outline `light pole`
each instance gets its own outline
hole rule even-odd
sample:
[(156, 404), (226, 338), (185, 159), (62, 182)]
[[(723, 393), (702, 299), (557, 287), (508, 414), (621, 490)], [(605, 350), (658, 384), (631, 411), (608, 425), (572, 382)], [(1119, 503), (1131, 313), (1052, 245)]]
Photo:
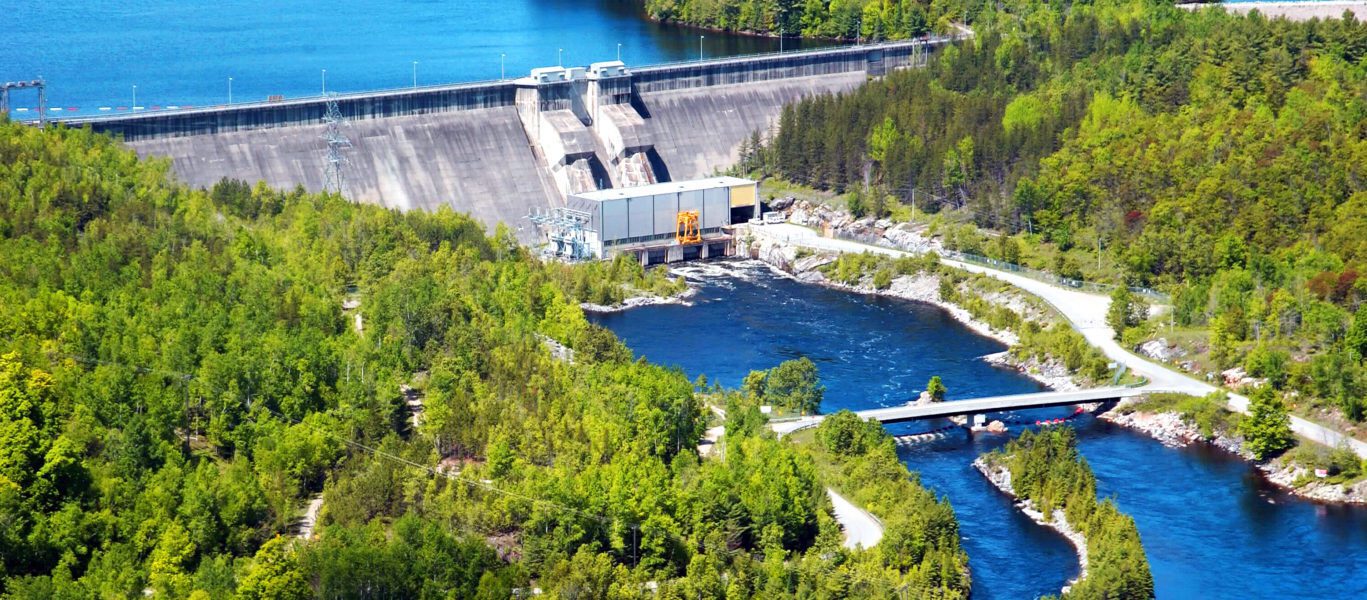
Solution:
[(233, 77), (228, 77), (228, 103), (230, 106), (233, 102), (232, 95), (232, 89)]
[(325, 97), (326, 93), (326, 69), (322, 69), (321, 73), (322, 83), (322, 93)]
[(557, 58), (558, 62), (558, 66), (563, 68), (563, 48), (558, 48)]
[(703, 42), (705, 38), (705, 35), (699, 35), (699, 61), (703, 60), (704, 56), (703, 47)]
[(137, 100), (136, 98), (137, 86), (135, 83), (132, 87), (132, 106), (130, 107), (133, 111), (137, 110)]
[(415, 90), (417, 87), (417, 71), (418, 61), (412, 61), (412, 65), (413, 73), (412, 77), (413, 83), (412, 85)]
[(505, 63), (506, 57), (506, 53), (500, 53), (500, 81), (506, 80)]
[(621, 57), (622, 45), (621, 43), (617, 43), (617, 61), (621, 63)]

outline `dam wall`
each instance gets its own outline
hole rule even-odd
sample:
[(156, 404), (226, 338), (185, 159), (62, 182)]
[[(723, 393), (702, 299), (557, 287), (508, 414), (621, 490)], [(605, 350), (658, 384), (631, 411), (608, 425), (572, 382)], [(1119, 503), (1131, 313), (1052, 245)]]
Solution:
[[(567, 192), (705, 177), (734, 164), (740, 143), (757, 130), (770, 130), (785, 104), (808, 96), (849, 91), (870, 77), (917, 64), (947, 38), (661, 65), (630, 70), (629, 81), (592, 80), (549, 86), (525, 79), (333, 96), (346, 121), (341, 130), (352, 142), (343, 171), (348, 198), (404, 210), (452, 207), (492, 226), (506, 222), (524, 242), (536, 236), (526, 216), (535, 210), (563, 206)], [(290, 188), (323, 189), (327, 150), (324, 120), (328, 99), (319, 97), (229, 106), (65, 120), (67, 126), (85, 126), (123, 139), (142, 156), (168, 157), (178, 178), (190, 185), (207, 187), (226, 177)], [(528, 97), (529, 87), (548, 93)]]
[[(544, 178), (530, 150), (514, 107), (505, 107), (351, 122), (344, 128), (354, 147), (346, 156), (344, 193), (355, 199), (404, 210), (434, 210), (444, 205), (470, 214), (490, 227), (501, 221), (516, 229), (533, 207), (544, 207), (558, 201), (559, 193)], [(301, 125), (284, 129), (276, 128), (238, 131), (224, 134), (146, 139), (130, 143), (140, 155), (170, 157), (176, 177), (194, 187), (209, 187), (224, 177), (256, 181), (282, 188), (302, 187), (315, 191), (323, 189), (325, 156), (319, 149), (325, 125)]]

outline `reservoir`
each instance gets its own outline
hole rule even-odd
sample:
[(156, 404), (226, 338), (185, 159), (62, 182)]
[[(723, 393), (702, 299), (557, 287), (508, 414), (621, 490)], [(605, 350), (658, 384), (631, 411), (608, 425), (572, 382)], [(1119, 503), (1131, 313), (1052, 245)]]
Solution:
[[(728, 262), (688, 265), (677, 269), (699, 288), (691, 306), (655, 305), (591, 318), (612, 330), (638, 354), (656, 363), (679, 366), (692, 378), (702, 374), (729, 387), (738, 387), (746, 373), (805, 355), (817, 364), (827, 390), (822, 412), (893, 405), (916, 397), (932, 375), (941, 375), (949, 389), (949, 400), (1041, 390), (1041, 385), (1011, 370), (994, 367), (979, 357), (1005, 349), (1000, 343), (973, 333), (939, 308), (925, 304), (854, 294), (800, 283), (776, 275), (759, 262)], [(1159, 598), (1363, 598), (1367, 591), (1367, 509), (1318, 505), (1293, 498), (1264, 483), (1253, 467), (1221, 451), (1203, 446), (1170, 449), (1143, 435), (1084, 416), (1071, 423), (1079, 432), (1081, 451), (1097, 475), (1099, 494), (1116, 498), (1121, 509), (1135, 518), (1148, 554)], [(903, 445), (901, 453), (909, 469), (920, 474), (923, 483), (953, 503), (973, 572), (974, 598), (1016, 599), (1057, 592), (1078, 571), (1074, 550), (1061, 536), (1030, 521), (969, 465), (973, 458), (1006, 442), (1004, 437), (953, 430), (940, 440)], [(1066, 416), (1072, 410), (1060, 407), (995, 417), (1028, 421)], [(925, 432), (944, 423), (914, 423), (889, 426), (893, 434)]]
[[(135, 103), (143, 108), (226, 104), (230, 77), (234, 102), (266, 100), (268, 96), (316, 96), (323, 91), (349, 92), (407, 87), (417, 85), (493, 80), (523, 76), (533, 67), (583, 65), (620, 57), (630, 66), (696, 59), (780, 50), (779, 40), (724, 34), (653, 23), (644, 19), (639, 3), (626, 0), (463, 0), (456, 2), (389, 0), (357, 2), (231, 0), (195, 2), (164, 0), (114, 0), (61, 4), (18, 1), (0, 13), (0, 82), (46, 78), (49, 107), (61, 108), (55, 117), (105, 114), (99, 107), (128, 108)], [(36, 107), (36, 94), (15, 94), (15, 107)], [(800, 40), (785, 40), (783, 49), (800, 48)]]

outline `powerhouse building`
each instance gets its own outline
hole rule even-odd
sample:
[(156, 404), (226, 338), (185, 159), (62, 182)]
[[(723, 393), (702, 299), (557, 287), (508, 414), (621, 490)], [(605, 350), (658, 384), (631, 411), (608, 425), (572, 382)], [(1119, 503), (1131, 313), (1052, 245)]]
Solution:
[(590, 254), (595, 258), (604, 258), (627, 252), (637, 255), (644, 265), (732, 254), (734, 248), (729, 227), (758, 215), (758, 194), (756, 181), (732, 177), (712, 177), (703, 179), (662, 183), (636, 187), (607, 189), (569, 195), (566, 207), (588, 215), (585, 240)]

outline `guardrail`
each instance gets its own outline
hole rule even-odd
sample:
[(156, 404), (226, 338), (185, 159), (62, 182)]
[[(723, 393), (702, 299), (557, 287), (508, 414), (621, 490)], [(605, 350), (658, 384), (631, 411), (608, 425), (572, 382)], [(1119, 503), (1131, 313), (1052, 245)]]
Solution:
[[(1064, 277), (1056, 274), (984, 256), (945, 249), (932, 250), (945, 258), (1011, 272), (1040, 281), (1090, 292), (1108, 295), (1116, 289), (1116, 285)], [(886, 242), (886, 238), (869, 236), (856, 236), (834, 231), (833, 237), (863, 244), (907, 252), (911, 251)], [(1171, 304), (1171, 295), (1150, 288), (1139, 286), (1127, 286), (1130, 291), (1159, 304)]]
[[(267, 100), (256, 100), (226, 104), (215, 103), (185, 108), (146, 110), (68, 117), (58, 117), (50, 119), (75, 126), (158, 116), (200, 114), (230, 110), (238, 111), (266, 108), (276, 108), (325, 103), (329, 100), (344, 102), (379, 97), (392, 97), (439, 92), (463, 91), (484, 87), (515, 84), (518, 77), (508, 78), (384, 88), (362, 91), (296, 96), (273, 101)], [(632, 71), (643, 71), (647, 73), (681, 67), (717, 66), (770, 59), (904, 48), (920, 45), (936, 46), (962, 39), (963, 35), (931, 36), (914, 39), (855, 44), (842, 44), (819, 48), (769, 52), (648, 64), (630, 67)]]
[[(1074, 279), (1008, 262), (973, 254), (949, 250), (938, 250), (939, 255), (955, 260), (987, 266), (1000, 270), (1013, 272), (1037, 280), (1096, 293), (1109, 294), (1116, 289), (1117, 285)], [(1128, 286), (1129, 291), (1165, 305), (1171, 302), (1171, 296), (1148, 287)]]

